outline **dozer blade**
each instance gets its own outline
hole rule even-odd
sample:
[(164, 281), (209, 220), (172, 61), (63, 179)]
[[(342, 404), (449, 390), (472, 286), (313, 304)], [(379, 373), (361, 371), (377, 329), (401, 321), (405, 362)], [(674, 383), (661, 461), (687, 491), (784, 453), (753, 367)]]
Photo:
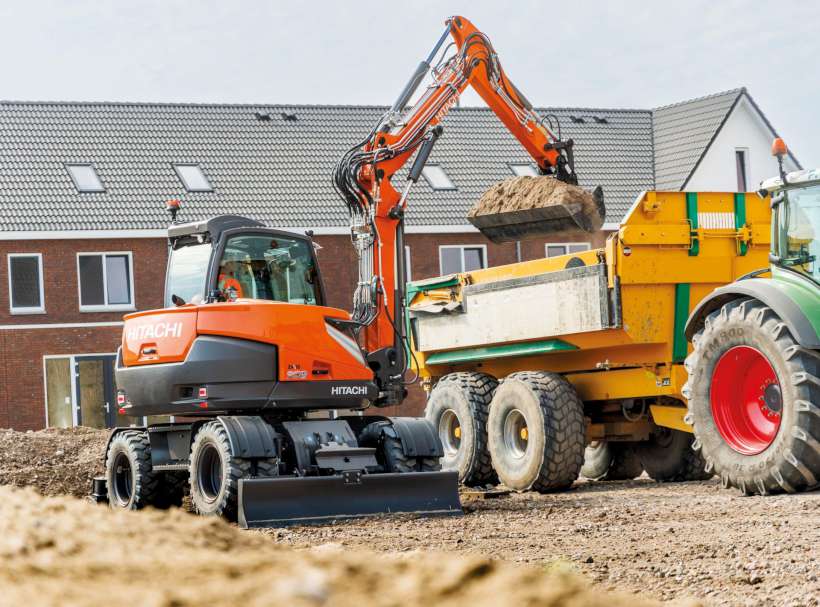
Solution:
[(429, 516), (438, 515), (462, 515), (458, 491), (457, 472), (415, 472), (374, 474), (347, 473), (335, 476), (309, 477), (254, 478), (240, 480), (238, 495), (239, 504), (238, 523), (242, 528), (263, 527), (276, 527), (297, 524), (314, 524), (340, 519), (352, 518), (385, 513), (411, 513)]
[[(469, 215), (468, 220), (488, 238), (495, 243), (509, 242), (549, 236), (558, 232), (580, 229), (592, 233), (602, 228), (605, 212), (602, 188), (598, 187), (590, 194), (577, 187), (564, 185), (546, 200), (539, 199), (537, 189), (525, 189), (536, 182), (524, 182), (512, 185), (524, 185), (511, 191), (509, 187), (505, 190), (505, 181), (488, 191), (479, 203)], [(493, 200), (493, 196), (504, 196), (502, 204)], [(515, 202), (515, 196), (521, 196), (521, 202)], [(488, 211), (494, 208), (502, 208), (497, 212)], [(514, 208), (503, 210), (505, 206)], [(533, 180), (546, 178), (528, 178)]]

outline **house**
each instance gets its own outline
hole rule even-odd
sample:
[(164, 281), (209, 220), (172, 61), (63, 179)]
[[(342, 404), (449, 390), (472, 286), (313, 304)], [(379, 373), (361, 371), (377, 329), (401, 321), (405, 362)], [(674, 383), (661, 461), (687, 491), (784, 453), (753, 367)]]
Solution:
[[(171, 197), (183, 200), (182, 221), (224, 213), (244, 214), (289, 231), (314, 230), (330, 305), (349, 309), (355, 278), (354, 255), (349, 242), (346, 211), (329, 181), (334, 161), (371, 129), (386, 108), (373, 106), (147, 104), (0, 102), (0, 258), (0, 422), (0, 426), (21, 429), (74, 425), (111, 426), (133, 420), (117, 418), (113, 366), (124, 313), (162, 306), (166, 254), (164, 202)], [(576, 164), (582, 186), (604, 186), (608, 214), (602, 233), (569, 232), (551, 239), (501, 245), (491, 244), (465, 221), (467, 209), (489, 185), (512, 175), (534, 173), (532, 160), (487, 108), (454, 108), (444, 122), (445, 131), (411, 196), (405, 245), (411, 280), (600, 246), (643, 189), (748, 189), (775, 170), (767, 152), (774, 130), (744, 88), (653, 110), (544, 108), (539, 111), (559, 123), (562, 136), (576, 140)], [(417, 390), (403, 413), (419, 413), (423, 402)], [(789, 169), (800, 167), (792, 156)]]

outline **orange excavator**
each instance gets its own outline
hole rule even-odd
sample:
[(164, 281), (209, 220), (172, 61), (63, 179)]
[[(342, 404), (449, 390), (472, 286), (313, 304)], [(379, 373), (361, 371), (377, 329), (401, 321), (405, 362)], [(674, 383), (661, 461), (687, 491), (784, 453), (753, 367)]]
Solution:
[[(424, 419), (362, 415), (365, 409), (400, 403), (406, 394), (407, 342), (403, 319), (405, 273), (403, 249), (404, 219), (410, 188), (417, 181), (442, 128), (439, 124), (468, 84), (476, 90), (532, 156), (542, 172), (569, 183), (576, 183), (571, 142), (557, 138), (506, 76), (487, 37), (463, 17), (452, 17), (434, 48), (372, 131), (338, 161), (332, 181), (350, 211), (352, 241), (360, 263), (352, 313), (327, 306), (312, 237), (280, 231), (240, 216), (222, 216), (190, 223), (176, 222), (179, 203), (171, 200), (165, 308), (126, 315), (116, 371), (119, 413), (139, 418), (157, 416), (172, 420), (112, 430), (106, 450), (105, 476), (94, 480), (93, 496), (117, 509), (179, 504), (186, 491), (199, 514), (224, 516), (246, 527), (321, 521), (383, 512), (460, 513), (456, 473), (440, 471), (441, 442), (436, 429)], [(416, 153), (401, 193), (391, 181)], [(413, 107), (406, 107), (428, 73), (433, 81)]]

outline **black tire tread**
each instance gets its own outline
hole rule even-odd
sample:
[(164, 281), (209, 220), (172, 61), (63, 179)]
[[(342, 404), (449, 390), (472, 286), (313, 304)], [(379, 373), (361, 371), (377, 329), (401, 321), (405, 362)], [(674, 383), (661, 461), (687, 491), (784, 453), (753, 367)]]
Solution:
[[(706, 470), (718, 474), (724, 487), (735, 487), (745, 494), (794, 493), (809, 490), (820, 486), (820, 353), (804, 348), (797, 344), (786, 325), (770, 307), (755, 299), (745, 298), (731, 301), (707, 316), (703, 325), (692, 338), (693, 350), (684, 363), (690, 378), (684, 386), (684, 396), (689, 398), (696, 383), (709, 381), (703, 374), (701, 351), (709, 337), (732, 319), (747, 324), (754, 324), (771, 338), (789, 371), (788, 377), (797, 396), (795, 403), (795, 422), (790, 431), (794, 439), (778, 461), (762, 474), (747, 475), (735, 465), (727, 465), (706, 449), (699, 437), (699, 430), (693, 414), (693, 401), (689, 402), (689, 418), (694, 426), (695, 440), (693, 448), (700, 451), (705, 463)], [(695, 402), (698, 407), (705, 405)]]
[[(134, 497), (128, 509), (135, 510), (158, 504), (161, 488), (161, 475), (153, 471), (151, 462), (150, 443), (146, 432), (138, 430), (128, 430), (116, 434), (110, 441), (106, 458), (106, 477), (109, 478), (109, 469), (113, 465), (112, 454), (118, 444), (122, 444), (127, 450), (134, 453), (137, 469), (131, 471), (135, 478), (135, 485), (133, 491)], [(120, 508), (118, 504), (109, 499), (109, 505), (113, 508)]]
[(492, 464), (492, 460), (488, 446), (487, 423), (489, 409), (493, 394), (498, 385), (498, 380), (490, 375), (478, 372), (457, 372), (443, 376), (436, 384), (441, 385), (447, 383), (454, 384), (464, 393), (470, 406), (476, 433), (476, 449), (475, 462), (472, 473), (462, 481), (464, 485), (473, 486), (496, 484), (498, 479)]

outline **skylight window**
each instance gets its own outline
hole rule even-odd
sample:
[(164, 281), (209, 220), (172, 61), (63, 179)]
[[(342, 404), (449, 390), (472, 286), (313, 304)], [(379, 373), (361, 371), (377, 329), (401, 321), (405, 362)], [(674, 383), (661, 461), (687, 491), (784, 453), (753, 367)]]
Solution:
[(175, 164), (174, 169), (188, 192), (212, 192), (213, 188), (204, 174), (201, 168), (198, 164)]
[(66, 164), (66, 168), (78, 192), (83, 193), (99, 193), (106, 191), (99, 176), (94, 168), (92, 164)]
[(423, 176), (430, 186), (435, 190), (453, 190), (457, 189), (443, 168), (439, 165), (428, 165), (423, 168), (422, 173)]
[(537, 170), (532, 164), (528, 163), (521, 163), (519, 164), (509, 164), (510, 168), (516, 176), (537, 176), (538, 174)]

